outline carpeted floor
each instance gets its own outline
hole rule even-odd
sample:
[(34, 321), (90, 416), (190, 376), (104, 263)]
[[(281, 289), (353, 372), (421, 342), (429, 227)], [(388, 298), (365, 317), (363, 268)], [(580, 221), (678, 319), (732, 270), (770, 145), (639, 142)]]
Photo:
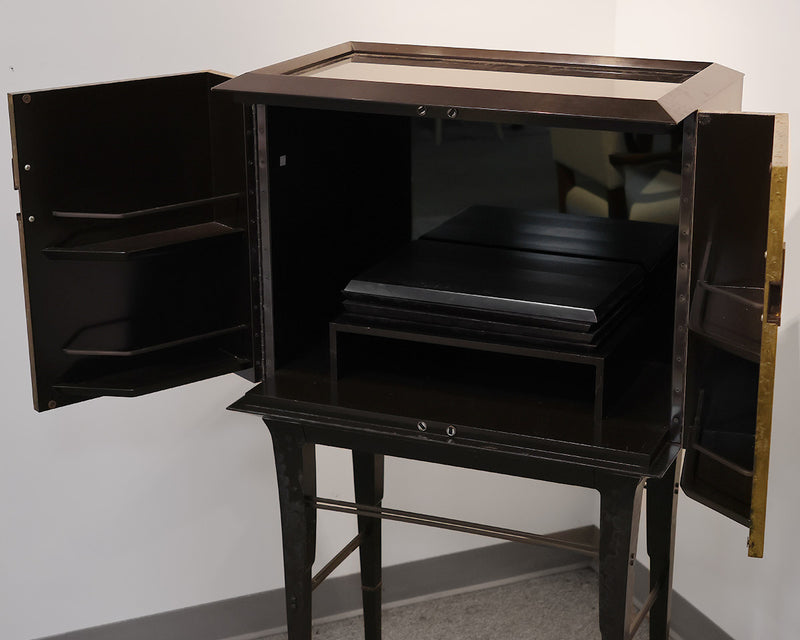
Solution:
[[(597, 600), (597, 574), (589, 568), (531, 579), (503, 586), (424, 601), (385, 609), (383, 615), (383, 640), (599, 640)], [(358, 616), (314, 626), (314, 637), (323, 640), (358, 640), (364, 637), (362, 619)], [(648, 640), (647, 621), (645, 621), (634, 640)], [(286, 640), (286, 634), (270, 636), (268, 640)]]

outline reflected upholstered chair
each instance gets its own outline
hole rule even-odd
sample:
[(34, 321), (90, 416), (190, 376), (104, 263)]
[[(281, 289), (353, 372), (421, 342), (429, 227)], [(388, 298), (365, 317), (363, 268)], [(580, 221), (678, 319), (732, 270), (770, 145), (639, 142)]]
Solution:
[(671, 224), (677, 224), (680, 190), (680, 174), (679, 170), (680, 150), (669, 136), (661, 136), (638, 138), (618, 132), (553, 128), (551, 132), (551, 143), (557, 171), (559, 211), (568, 213), (637, 220)]

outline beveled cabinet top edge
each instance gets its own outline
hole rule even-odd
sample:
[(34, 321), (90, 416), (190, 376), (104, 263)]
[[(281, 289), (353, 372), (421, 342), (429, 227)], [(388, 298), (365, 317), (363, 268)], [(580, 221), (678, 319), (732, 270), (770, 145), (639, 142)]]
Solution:
[(467, 61), (489, 63), (511, 63), (529, 65), (548, 65), (569, 67), (570, 72), (612, 70), (619, 74), (648, 71), (662, 74), (691, 76), (711, 65), (707, 62), (683, 61), (611, 56), (499, 50), (350, 41), (261, 68), (251, 72), (266, 75), (293, 75), (306, 70), (310, 67), (334, 62), (339, 58), (362, 55), (377, 58), (413, 59), (431, 61)]
[[(466, 119), (524, 120), (528, 117), (570, 117), (608, 124), (640, 123), (648, 126), (669, 127), (679, 123), (694, 100), (699, 109), (708, 96), (718, 90), (718, 68), (737, 73), (711, 63), (602, 56), (490, 50), (377, 43), (348, 42), (249, 72), (218, 85), (214, 90), (232, 92), (241, 102), (316, 108), (328, 108), (438, 117), (446, 116), (449, 109), (455, 110), (451, 116)], [(629, 83), (665, 83), (664, 100), (650, 97), (603, 95), (530, 90), (518, 91), (499, 88), (414, 82), (413, 67), (466, 70), (619, 80)], [(316, 71), (351, 63), (412, 67), (409, 82), (384, 81), (380, 76), (370, 80), (335, 77), (315, 77)], [(681, 96), (681, 109), (674, 109), (674, 94)]]
[(166, 80), (172, 78), (194, 76), (209, 75), (233, 79), (237, 77), (230, 73), (211, 69), (202, 69), (194, 71), (189, 71), (174, 73), (170, 73), (148, 76), (140, 76), (113, 80), (109, 80), (94, 82), (89, 82), (59, 86), (53, 86), (40, 89), (17, 91), (7, 93), (9, 101), (18, 96), (56, 91), (78, 89), (106, 85), (138, 82), (163, 79)]

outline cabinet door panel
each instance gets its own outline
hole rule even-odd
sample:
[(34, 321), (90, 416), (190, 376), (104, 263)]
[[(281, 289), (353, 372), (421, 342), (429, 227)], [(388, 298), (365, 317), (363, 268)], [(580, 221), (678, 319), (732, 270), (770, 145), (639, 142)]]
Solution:
[(248, 285), (243, 108), (209, 90), (226, 77), (211, 73), (192, 74), (9, 95), (16, 186), (20, 189), (20, 228), (35, 408), (40, 411), (102, 395), (139, 395), (250, 366), (250, 309)]
[(785, 115), (708, 112), (698, 114), (695, 199), (692, 233), (691, 287), (684, 444), (687, 452), (681, 484), (688, 495), (750, 528), (749, 554), (761, 557), (763, 548), (775, 361), (783, 279), (783, 231), (787, 164), (786, 151), (788, 123)]

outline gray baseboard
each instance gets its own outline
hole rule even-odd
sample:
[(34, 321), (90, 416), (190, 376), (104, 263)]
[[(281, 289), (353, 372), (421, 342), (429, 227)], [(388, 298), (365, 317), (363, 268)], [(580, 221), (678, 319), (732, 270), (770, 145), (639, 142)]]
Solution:
[[(585, 556), (558, 549), (506, 543), (484, 547), (384, 568), (384, 604), (394, 606), (422, 598), (489, 587), (530, 577), (590, 566), (590, 560)], [(39, 640), (214, 640), (254, 640), (285, 626), (283, 589), (258, 593), (47, 637)], [(361, 605), (360, 580), (358, 574), (328, 579), (314, 593), (314, 619), (318, 620), (339, 618), (357, 613)], [(733, 640), (728, 635), (681, 596), (675, 593), (672, 608), (672, 628), (680, 640)], [(641, 563), (636, 572), (636, 597), (640, 602), (647, 597), (648, 571)], [(596, 534), (596, 527), (586, 527), (559, 534), (581, 537)]]
[[(734, 639), (677, 592), (673, 591), (671, 618), (671, 636), (676, 640), (734, 640)], [(638, 604), (644, 602), (649, 594), (649, 570), (638, 561), (635, 568), (634, 601)]]

